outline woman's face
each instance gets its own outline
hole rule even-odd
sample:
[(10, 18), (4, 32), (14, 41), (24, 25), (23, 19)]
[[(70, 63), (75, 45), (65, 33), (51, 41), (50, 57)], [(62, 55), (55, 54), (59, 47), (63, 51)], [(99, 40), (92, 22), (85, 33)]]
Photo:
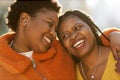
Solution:
[(83, 21), (79, 18), (74, 16), (68, 16), (68, 17), (64, 19), (64, 20), (60, 25), (59, 31), (58, 29), (59, 34), (58, 34), (63, 44), (69, 53), (79, 58), (85, 57), (85, 56), (89, 55), (90, 51), (92, 50), (95, 43), (96, 43), (95, 38), (89, 26)]
[(33, 50), (39, 52), (45, 52), (50, 48), (52, 43), (56, 36), (55, 31), (55, 29), (58, 23), (58, 16), (56, 12), (51, 10), (46, 10), (43, 12), (38, 12), (35, 17), (28, 17), (31, 18), (26, 21), (27, 23), (26, 27), (23, 32), (24, 35), (23, 35), (25, 39), (27, 47), (28, 48), (31, 50)]

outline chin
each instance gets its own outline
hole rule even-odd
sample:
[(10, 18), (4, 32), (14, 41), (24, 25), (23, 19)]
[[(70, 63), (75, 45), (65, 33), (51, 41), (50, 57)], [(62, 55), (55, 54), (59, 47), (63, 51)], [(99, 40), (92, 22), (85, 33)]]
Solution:
[(50, 48), (51, 47), (43, 49), (42, 50), (38, 50), (39, 53), (43, 53), (47, 52)]
[(48, 51), (50, 49), (46, 49), (41, 52), (44, 53)]
[(50, 48), (50, 46), (46, 46), (42, 47), (39, 47), (33, 50), (36, 52), (39, 53), (43, 53), (47, 52)]

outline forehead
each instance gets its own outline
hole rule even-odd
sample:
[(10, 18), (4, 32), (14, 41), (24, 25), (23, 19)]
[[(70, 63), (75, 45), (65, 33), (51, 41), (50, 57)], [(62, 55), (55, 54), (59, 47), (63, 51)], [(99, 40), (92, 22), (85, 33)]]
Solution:
[(74, 25), (78, 23), (85, 24), (87, 24), (78, 17), (76, 16), (68, 16), (65, 18), (64, 19), (60, 25), (60, 26), (59, 30), (63, 30), (61, 31), (68, 29), (69, 29), (74, 26)]
[(58, 20), (58, 16), (57, 12), (53, 11), (54, 10), (43, 9), (39, 11), (35, 14), (37, 16), (35, 17), (42, 18), (47, 18), (53, 20), (55, 22), (59, 21)]
[(67, 24), (69, 22), (75, 23), (78, 22), (82, 22), (80, 21), (84, 22), (78, 17), (73, 15), (68, 15), (70, 16), (65, 17), (63, 21), (62, 20), (62, 24)]

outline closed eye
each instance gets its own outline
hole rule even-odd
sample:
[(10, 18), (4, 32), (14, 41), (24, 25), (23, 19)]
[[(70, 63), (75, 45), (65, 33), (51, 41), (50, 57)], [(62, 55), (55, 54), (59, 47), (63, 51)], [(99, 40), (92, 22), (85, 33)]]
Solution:
[(49, 27), (52, 28), (53, 27), (53, 23), (51, 22), (47, 22)]
[(54, 25), (52, 21), (45, 21), (48, 25), (51, 29)]

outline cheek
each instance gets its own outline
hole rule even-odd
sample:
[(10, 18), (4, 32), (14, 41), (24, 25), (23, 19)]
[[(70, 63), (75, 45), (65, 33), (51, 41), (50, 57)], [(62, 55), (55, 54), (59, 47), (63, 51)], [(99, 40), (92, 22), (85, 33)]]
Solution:
[(45, 32), (49, 30), (49, 27), (47, 23), (43, 21), (37, 21), (32, 23), (30, 23), (32, 24), (28, 26), (31, 26), (31, 31), (32, 29), (35, 33), (35, 30), (37, 32), (41, 32), (41, 33)]
[(87, 37), (89, 42), (92, 43), (92, 42), (96, 42), (94, 34), (91, 32), (90, 32), (86, 35), (89, 35)]
[(64, 46), (68, 52), (68, 53), (73, 55), (77, 57), (78, 57), (78, 55), (76, 51), (73, 47), (70, 46), (69, 41), (68, 43), (67, 41), (63, 43)]
[(31, 27), (33, 28), (30, 28), (29, 34), (30, 32), (31, 36), (35, 37), (34, 38), (38, 36), (42, 36), (48, 32), (49, 31), (49, 27), (47, 25), (43, 24), (43, 25), (38, 24), (34, 26)]
[(26, 39), (27, 39), (32, 43), (30, 44), (35, 43), (39, 41), (40, 41), (40, 40), (42, 36), (42, 34), (40, 30), (36, 31), (38, 30), (35, 28), (34, 29), (30, 29), (25, 31), (25, 35), (24, 33)]
[(73, 52), (73, 51), (69, 43), (69, 41), (65, 41), (63, 44), (66, 49), (69, 53)]
[(63, 46), (66, 48), (66, 51), (69, 47), (69, 45), (67, 41), (62, 41)]
[(81, 30), (81, 33), (86, 39), (91, 40), (89, 39), (93, 38), (93, 34), (90, 28), (85, 28)]

